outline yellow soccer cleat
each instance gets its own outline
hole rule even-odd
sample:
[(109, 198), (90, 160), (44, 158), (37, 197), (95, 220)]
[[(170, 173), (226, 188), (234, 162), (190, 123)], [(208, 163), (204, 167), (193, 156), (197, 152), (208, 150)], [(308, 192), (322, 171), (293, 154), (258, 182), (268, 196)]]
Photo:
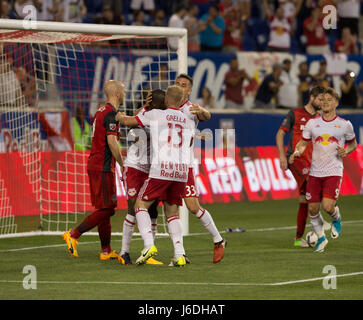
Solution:
[(138, 265), (145, 264), (147, 260), (151, 257), (155, 255), (157, 255), (158, 252), (156, 247), (154, 246), (156, 245), (152, 245), (150, 248), (146, 249), (146, 248), (141, 251), (141, 256), (137, 259), (135, 263)]
[(65, 232), (62, 236), (67, 245), (69, 251), (73, 257), (77, 258), (78, 256), (77, 248), (78, 242), (78, 240), (71, 237), (70, 234), (71, 230)]
[(150, 257), (146, 262), (145, 264), (150, 265), (163, 265), (164, 263), (155, 259), (152, 257)]
[(177, 259), (173, 258), (170, 263), (169, 266), (180, 267), (184, 267), (186, 264), (186, 260), (184, 256), (181, 256)]
[(114, 251), (116, 250), (112, 250), (110, 253), (106, 254), (101, 252), (100, 255), (100, 260), (105, 260), (118, 259), (118, 254)]

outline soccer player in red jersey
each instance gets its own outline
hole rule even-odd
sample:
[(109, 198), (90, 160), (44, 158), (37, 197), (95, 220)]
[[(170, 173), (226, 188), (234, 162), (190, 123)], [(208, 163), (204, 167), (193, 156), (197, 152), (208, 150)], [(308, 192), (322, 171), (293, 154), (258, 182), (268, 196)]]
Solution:
[(115, 209), (117, 202), (115, 172), (115, 160), (122, 168), (123, 164), (120, 148), (118, 143), (119, 137), (119, 124), (115, 118), (116, 112), (120, 105), (122, 105), (124, 100), (124, 87), (122, 83), (118, 81), (111, 80), (106, 82), (104, 89), (107, 99), (107, 104), (99, 108), (94, 117), (93, 122), (92, 142), (91, 151), (88, 159), (87, 168), (89, 179), (92, 205), (97, 209), (84, 219), (82, 223), (75, 228), (63, 234), (63, 239), (66, 241), (69, 251), (73, 257), (78, 257), (77, 247), (79, 236), (97, 226), (101, 244), (100, 260), (104, 260), (117, 259), (118, 255), (112, 250), (110, 245), (111, 237), (111, 218), (115, 213)]
[[(299, 247), (307, 247), (309, 246), (303, 238), (308, 214), (308, 205), (305, 197), (307, 180), (312, 160), (312, 144), (310, 143), (301, 157), (292, 164), (288, 164), (288, 157), (292, 154), (297, 143), (301, 138), (303, 130), (308, 121), (311, 119), (320, 116), (317, 112), (321, 107), (326, 89), (324, 86), (316, 86), (311, 89), (309, 101), (304, 107), (290, 110), (279, 129), (276, 135), (276, 142), (280, 156), (280, 167), (284, 170), (290, 169), (298, 185), (299, 195), (299, 207), (297, 217), (297, 223), (296, 238), (294, 242), (294, 246)], [(285, 153), (284, 138), (286, 133), (289, 133), (289, 143), (287, 153)]]

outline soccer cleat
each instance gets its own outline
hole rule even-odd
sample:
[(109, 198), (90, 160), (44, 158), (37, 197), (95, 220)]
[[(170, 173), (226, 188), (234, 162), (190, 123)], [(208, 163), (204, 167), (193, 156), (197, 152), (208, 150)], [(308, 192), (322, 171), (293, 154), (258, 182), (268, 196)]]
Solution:
[(62, 235), (63, 239), (66, 243), (69, 251), (73, 257), (77, 258), (78, 256), (77, 248), (78, 242), (78, 240), (71, 237), (70, 234), (71, 230), (69, 230)]
[(341, 218), (340, 218), (336, 221), (332, 221), (331, 233), (331, 237), (334, 239), (335, 239), (339, 237), (341, 233)]
[(145, 264), (150, 265), (163, 265), (164, 263), (155, 259), (152, 257), (150, 257), (146, 262)]
[(323, 221), (323, 225), (324, 231), (327, 231), (331, 229), (331, 224), (324, 220)]
[(299, 238), (294, 241), (294, 246), (297, 247), (301, 247), (305, 248), (310, 246), (309, 245), (306, 240), (302, 238)]
[(177, 259), (175, 258), (174, 257), (171, 261), (169, 265), (169, 266), (180, 267), (184, 267), (186, 264), (187, 263), (185, 257), (183, 256), (185, 255), (181, 256)]
[(317, 242), (315, 246), (314, 252), (323, 252), (325, 247), (328, 243), (328, 239), (327, 241), (325, 234), (324, 236), (320, 237)]
[(100, 255), (100, 260), (107, 260), (116, 259), (118, 258), (118, 254), (114, 251), (116, 250), (113, 250), (109, 253), (105, 253), (101, 252)]
[(121, 253), (118, 255), (118, 262), (123, 265), (132, 265), (132, 261), (128, 252), (125, 252), (122, 256)]
[(224, 250), (226, 246), (227, 242), (224, 238), (223, 240), (215, 244), (214, 246), (213, 263), (217, 263), (223, 259), (224, 255)]
[(184, 256), (186, 263), (186, 264), (190, 264), (191, 263), (190, 260), (187, 255), (184, 254), (183, 256)]
[(152, 245), (150, 248), (146, 249), (146, 248), (141, 251), (141, 255), (136, 261), (136, 265), (138, 265), (145, 264), (148, 259), (153, 256), (157, 254), (158, 252), (156, 247), (154, 246), (156, 245)]

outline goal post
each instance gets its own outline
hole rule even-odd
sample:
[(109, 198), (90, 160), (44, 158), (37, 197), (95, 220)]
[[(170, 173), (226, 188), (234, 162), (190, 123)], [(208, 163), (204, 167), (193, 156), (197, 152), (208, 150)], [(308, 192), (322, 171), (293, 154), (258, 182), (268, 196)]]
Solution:
[[(126, 90), (124, 109), (129, 115), (144, 103), (145, 91), (155, 86), (161, 88), (165, 85), (173, 84), (177, 74), (188, 72), (187, 30), (180, 28), (128, 26), (32, 21), (0, 19), (0, 114), (0, 237), (40, 234), (61, 234), (83, 218), (85, 213), (92, 211), (86, 167), (90, 146), (90, 127), (91, 119), (99, 105), (105, 102), (103, 86), (108, 79), (122, 80)], [(189, 233), (188, 212), (184, 204), (180, 211), (184, 235)], [(128, 144), (127, 138), (128, 130), (123, 128), (121, 143), (122, 151), (126, 155)], [(168, 37), (178, 37), (178, 49), (173, 51), (168, 45)], [(118, 169), (116, 173), (118, 194), (124, 193)], [(161, 65), (167, 65), (166, 81), (159, 78)], [(158, 234), (167, 234), (166, 224), (164, 220), (163, 231)]]

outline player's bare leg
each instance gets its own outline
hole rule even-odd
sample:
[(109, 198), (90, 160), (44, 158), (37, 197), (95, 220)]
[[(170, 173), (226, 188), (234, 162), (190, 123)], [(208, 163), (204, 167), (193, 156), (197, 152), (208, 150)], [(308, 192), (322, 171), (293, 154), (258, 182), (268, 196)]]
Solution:
[(154, 239), (152, 233), (151, 219), (149, 214), (148, 209), (155, 200), (149, 201), (143, 201), (137, 198), (135, 206), (135, 215), (139, 230), (139, 231), (144, 242), (144, 248), (141, 253), (141, 255), (136, 261), (136, 265), (144, 264), (151, 257), (157, 254), (157, 249), (154, 244)]
[(314, 251), (317, 252), (323, 252), (326, 245), (327, 245), (328, 241), (326, 238), (324, 230), (324, 221), (321, 215), (320, 210), (320, 202), (318, 203), (309, 203), (308, 206), (309, 214), (311, 223), (313, 227), (314, 232), (317, 234), (318, 238)]
[(224, 256), (224, 249), (226, 245), (226, 240), (222, 238), (216, 226), (212, 217), (208, 211), (200, 206), (199, 201), (197, 197), (188, 197), (184, 199), (185, 203), (189, 211), (193, 213), (201, 222), (213, 238), (214, 246), (214, 251), (213, 262), (216, 263), (222, 260)]
[(171, 205), (164, 201), (163, 203), (164, 207), (164, 211), (167, 221), (168, 226), (169, 234), (173, 243), (174, 249), (174, 257), (169, 265), (170, 266), (182, 267), (186, 265), (185, 254), (183, 243), (183, 234), (182, 225), (179, 216), (179, 212), (177, 204)]
[(336, 204), (336, 200), (329, 198), (325, 198), (325, 196), (322, 200), (322, 206), (323, 210), (327, 212), (331, 217), (332, 220), (331, 235), (332, 238), (335, 239), (339, 237), (341, 233), (341, 217), (339, 208)]

